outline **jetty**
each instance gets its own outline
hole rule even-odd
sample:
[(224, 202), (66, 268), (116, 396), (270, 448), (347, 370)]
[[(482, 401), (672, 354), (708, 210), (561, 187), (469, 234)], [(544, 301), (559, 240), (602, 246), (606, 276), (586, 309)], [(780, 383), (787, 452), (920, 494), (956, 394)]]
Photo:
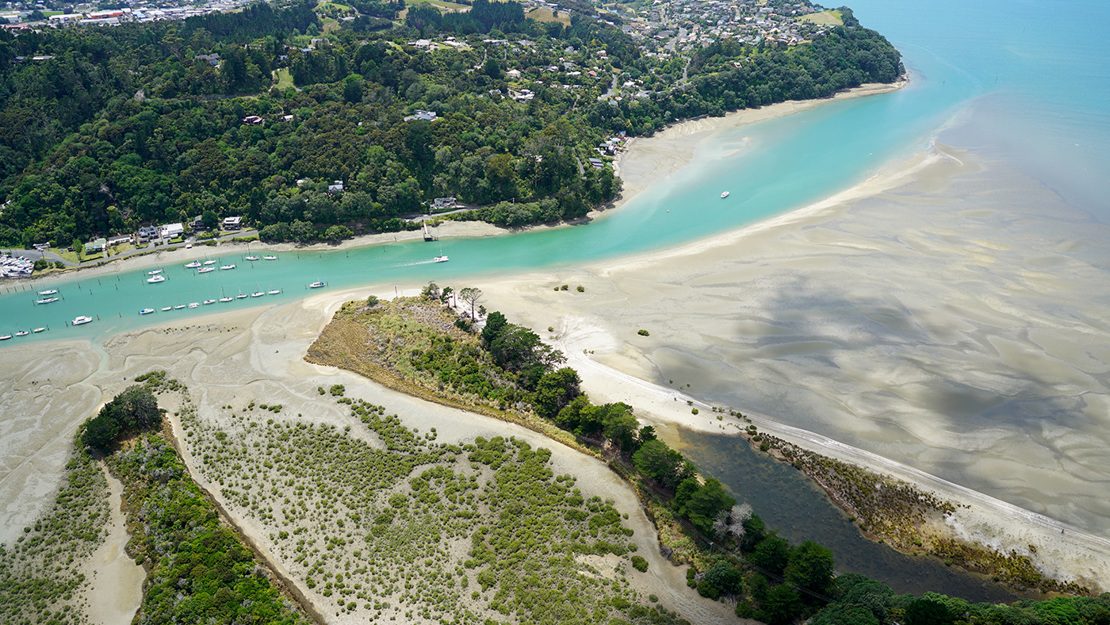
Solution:
[(422, 219), (422, 223), (423, 237), (425, 242), (437, 241), (438, 237), (430, 231), (427, 224), (426, 219)]

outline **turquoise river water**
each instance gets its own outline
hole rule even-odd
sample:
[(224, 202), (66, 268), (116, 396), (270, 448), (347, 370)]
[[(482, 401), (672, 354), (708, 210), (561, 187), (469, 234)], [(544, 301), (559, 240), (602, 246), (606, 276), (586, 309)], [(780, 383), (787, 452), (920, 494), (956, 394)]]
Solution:
[[(236, 263), (237, 269), (199, 275), (178, 263), (163, 267), (166, 282), (148, 285), (144, 269), (55, 281), (0, 284), (0, 335), (40, 327), (50, 330), (4, 342), (9, 345), (64, 338), (104, 338), (133, 328), (240, 307), (288, 302), (308, 295), (308, 283), (325, 281), (327, 290), (365, 285), (417, 286), (430, 281), (457, 284), (464, 278), (578, 264), (672, 246), (741, 227), (812, 203), (855, 184), (940, 140), (996, 158), (1043, 182), (1071, 205), (1106, 223), (1110, 215), (1110, 70), (1106, 64), (1110, 42), (1103, 31), (1110, 20), (1110, 3), (1093, 0), (1066, 0), (1050, 3), (1017, 0), (939, 1), (926, 4), (897, 0), (854, 0), (851, 4), (862, 24), (882, 31), (903, 53), (912, 84), (894, 93), (834, 103), (722, 135), (709, 154), (698, 154), (699, 167), (681, 171), (612, 213), (589, 224), (489, 238), (442, 240), (442, 252), (452, 258), (447, 264), (430, 261), (441, 249), (421, 242), (382, 245), (346, 251), (283, 253), (278, 260), (249, 262), (238, 256), (213, 256), (219, 264)], [(898, 559), (869, 572), (903, 590), (932, 588), (978, 598), (999, 598), (962, 576), (945, 580), (923, 576), (919, 583), (895, 579), (916, 564)], [(723, 476), (748, 469), (773, 474), (773, 468), (751, 469), (738, 441), (692, 434), (685, 439), (696, 458), (698, 448), (736, 445), (737, 450), (699, 458), (710, 472)], [(160, 308), (279, 288), (282, 293), (164, 312)], [(812, 534), (847, 522), (829, 515), (796, 532)], [(788, 511), (766, 512), (779, 496), (755, 505), (769, 519), (797, 518)], [(61, 301), (36, 306), (37, 290), (59, 289)], [(834, 547), (847, 563), (854, 548), (846, 537)], [(80, 327), (66, 327), (79, 314), (96, 320)], [(732, 192), (727, 205), (718, 198), (723, 189)], [(797, 479), (783, 468), (782, 483)], [(155, 308), (154, 314), (139, 316), (141, 308)], [(792, 485), (804, 502), (804, 486)], [(746, 500), (758, 500), (759, 494), (743, 493)]]

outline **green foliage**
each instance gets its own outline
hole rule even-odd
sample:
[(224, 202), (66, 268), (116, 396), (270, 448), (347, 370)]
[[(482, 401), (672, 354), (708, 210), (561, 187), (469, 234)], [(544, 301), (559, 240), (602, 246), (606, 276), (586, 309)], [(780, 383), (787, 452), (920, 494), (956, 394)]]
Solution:
[(703, 533), (710, 534), (715, 520), (720, 513), (729, 509), (735, 504), (735, 500), (728, 496), (719, 482), (714, 478), (707, 479), (704, 485), (699, 485), (696, 480), (690, 478), (683, 481), (679, 486), (680, 493), (676, 493), (675, 501), (679, 513), (686, 517)]
[(834, 575), (834, 557), (831, 550), (810, 540), (807, 540), (791, 551), (788, 565), (785, 569), (785, 577), (787, 581), (802, 589), (818, 594), (825, 594), (832, 583)]
[[(631, 557), (631, 562), (634, 568), (642, 572), (646, 572), (648, 568), (648, 561), (641, 556), (635, 555)], [(652, 600), (657, 602), (657, 599)]]
[(757, 544), (754, 550), (748, 556), (749, 561), (763, 571), (773, 576), (781, 576), (790, 562), (792, 548), (789, 542), (773, 532)]
[(310, 621), (287, 603), (266, 576), (256, 572), (258, 566), (251, 551), (240, 543), (236, 534), (221, 523), (212, 503), (192, 480), (174, 449), (158, 436), (146, 434), (131, 448), (108, 457), (107, 461), (124, 484), (128, 508), (135, 517), (132, 523), (137, 549), (151, 563), (139, 616), (142, 622), (155, 624), (185, 622), (231, 623), (236, 622), (298, 624)]
[(133, 385), (105, 405), (98, 415), (85, 423), (81, 436), (83, 444), (102, 451), (107, 451), (122, 437), (160, 426), (162, 419), (162, 413), (152, 392), (147, 386)]
[(650, 335), (649, 331), (645, 329), (638, 329), (637, 334), (641, 336), (645, 336), (645, 337)]
[(45, 623), (75, 625), (85, 622), (78, 602), (89, 585), (80, 570), (103, 538), (105, 522), (108, 518), (108, 489), (103, 473), (86, 448), (75, 439), (71, 458), (66, 465), (61, 486), (45, 515), (10, 545), (0, 546), (0, 622), (15, 624)]

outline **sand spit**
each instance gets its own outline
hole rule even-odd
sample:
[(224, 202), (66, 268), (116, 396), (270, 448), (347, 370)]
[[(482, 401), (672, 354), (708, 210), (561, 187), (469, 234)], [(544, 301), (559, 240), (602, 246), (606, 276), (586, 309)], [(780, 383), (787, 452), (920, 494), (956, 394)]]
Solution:
[[(348, 396), (360, 397), (398, 413), (408, 427), (437, 428), (440, 442), (473, 440), (474, 436), (514, 436), (552, 450), (552, 471), (574, 475), (584, 490), (614, 500), (616, 509), (628, 515), (639, 553), (650, 560), (649, 573), (631, 578), (641, 595), (656, 594), (663, 604), (696, 623), (736, 622), (730, 606), (704, 600), (685, 585), (685, 568), (674, 567), (659, 555), (657, 538), (634, 493), (604, 464), (527, 430), (497, 420), (430, 403), (387, 390), (349, 372), (308, 364), (302, 360), (307, 348), (344, 300), (368, 296), (370, 290), (324, 294), (280, 307), (232, 312), (118, 335), (107, 340), (102, 350), (74, 345), (7, 351), (5, 384), (14, 390), (22, 389), (34, 362), (56, 360), (66, 362), (67, 387), (37, 390), (37, 395), (4, 392), (4, 401), (10, 406), (29, 406), (76, 394), (62, 411), (50, 411), (58, 420), (51, 425), (58, 438), (71, 441), (75, 429), (102, 401), (129, 386), (136, 375), (158, 368), (187, 385), (201, 420), (219, 420), (224, 404), (281, 403), (284, 410), (273, 418), (303, 420), (359, 430), (361, 425), (336, 403), (320, 399), (316, 387), (345, 384)], [(183, 457), (198, 483), (218, 500), (238, 526), (296, 588), (318, 613), (327, 615), (328, 622), (362, 622), (353, 615), (335, 616), (338, 597), (326, 597), (289, 572), (294, 569), (277, 554), (270, 530), (221, 496), (219, 485), (208, 482), (201, 476), (202, 455), (182, 444)], [(123, 595), (89, 593), (95, 620), (107, 622), (127, 608)], [(10, 480), (2, 484), (17, 501), (34, 501), (50, 494), (49, 487), (37, 493), (33, 485)], [(53, 439), (16, 420), (27, 431), (21, 451), (35, 455), (34, 446), (50, 451)], [(53, 486), (65, 460), (64, 453), (35, 468), (39, 478)], [(120, 564), (117, 545), (105, 545), (97, 558)], [(101, 571), (95, 584), (107, 583), (118, 576)], [(170, 420), (179, 441), (185, 441), (177, 417)], [(131, 579), (121, 567), (118, 579)], [(4, 527), (12, 533), (12, 519)], [(22, 369), (11, 363), (27, 362)]]
[[(1062, 205), (1051, 191), (1001, 166), (940, 146), (824, 202), (737, 231), (675, 248), (575, 270), (516, 276), (483, 284), (489, 310), (499, 310), (558, 343), (596, 401), (627, 401), (650, 419), (718, 432), (740, 425), (704, 410), (711, 404), (753, 415), (757, 426), (804, 447), (904, 479), (971, 508), (961, 508), (949, 524), (951, 535), (1032, 557), (1044, 573), (1104, 590), (1110, 575), (1110, 505), (1102, 495), (1110, 480), (1107, 364), (1110, 352), (1105, 240), (1104, 227)], [(552, 291), (554, 284), (584, 285), (585, 293)], [(703, 410), (695, 417), (686, 401)]]
[[(614, 171), (623, 180), (623, 190), (617, 200), (610, 205), (591, 212), (586, 219), (597, 218), (629, 201), (651, 184), (687, 164), (693, 156), (698, 145), (718, 134), (740, 126), (766, 121), (811, 109), (826, 103), (892, 92), (908, 85), (907, 79), (890, 84), (872, 83), (839, 92), (830, 98), (782, 102), (758, 108), (735, 111), (720, 117), (709, 117), (672, 124), (651, 137), (631, 139), (626, 150), (614, 160)], [(85, 277), (184, 263), (198, 258), (243, 255), (249, 251), (268, 254), (307, 253), (342, 250), (382, 244), (422, 240), (422, 232), (417, 230), (358, 236), (336, 244), (320, 243), (305, 246), (289, 243), (273, 244), (224, 242), (214, 247), (199, 244), (190, 249), (163, 250), (83, 269), (76, 273), (71, 271), (51, 275), (41, 280), (43, 285), (60, 280), (67, 280), (76, 276)], [(502, 228), (485, 222), (443, 221), (434, 228), (436, 236), (443, 238), (476, 238), (509, 234), (523, 230)], [(530, 226), (526, 229), (567, 227), (567, 224)]]
[(141, 604), (143, 595), (142, 590), (145, 574), (143, 567), (137, 564), (124, 550), (131, 536), (127, 531), (125, 517), (121, 509), (122, 484), (104, 468), (104, 473), (109, 486), (109, 505), (108, 536), (91, 557), (86, 567), (85, 576), (92, 581), (87, 590), (85, 599), (89, 609), (89, 621), (94, 624), (111, 625), (130, 622)]

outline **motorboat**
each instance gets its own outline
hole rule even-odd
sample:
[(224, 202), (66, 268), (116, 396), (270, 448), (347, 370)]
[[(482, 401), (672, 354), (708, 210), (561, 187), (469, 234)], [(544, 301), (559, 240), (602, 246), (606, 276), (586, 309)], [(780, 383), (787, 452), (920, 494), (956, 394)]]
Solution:
[(450, 258), (446, 255), (439, 255), (439, 256), (434, 257), (433, 262), (437, 263), (448, 262)]
[(139, 310), (139, 314), (142, 315), (147, 315), (155, 312), (155, 308), (144, 308)]
[(44, 290), (37, 292), (41, 296), (49, 296), (58, 294), (58, 290), (56, 289), (47, 289), (49, 290)]
[(266, 292), (270, 295), (276, 295), (281, 293), (283, 291), (279, 288), (275, 289), (272, 289)]
[(167, 307), (162, 307), (161, 310), (163, 312), (167, 312), (172, 310), (174, 308), (171, 306), (165, 306)]
[(327, 285), (325, 283), (321, 281), (317, 281), (312, 283), (308, 285), (310, 289), (311, 288), (321, 288)]
[(82, 315), (75, 318), (70, 324), (75, 326), (87, 324), (92, 322), (94, 318), (87, 316)]
[(256, 291), (258, 292), (253, 292), (250, 296), (251, 298), (255, 298), (264, 296), (266, 294), (262, 291)]
[(226, 264), (228, 265), (224, 265), (220, 266), (220, 270), (232, 270), (236, 268), (236, 264)]
[(215, 299), (207, 299), (203, 300), (203, 305), (210, 305), (215, 303), (218, 301)]
[(225, 303), (232, 302), (234, 298), (229, 296), (224, 296), (219, 299), (220, 303)]
[(32, 330), (33, 333), (40, 333), (45, 331), (47, 329), (44, 327), (37, 327)]
[(201, 262), (198, 260), (194, 260), (189, 263), (185, 265), (185, 268), (197, 268), (201, 267)]
[(18, 337), (26, 336), (30, 334), (28, 331), (24, 330), (20, 330), (15, 333), (15, 336)]
[(217, 260), (209, 259), (208, 259), (203, 262), (203, 265), (213, 265), (217, 263)]
[(249, 255), (244, 257), (244, 260), (249, 261), (255, 261), (259, 260), (259, 256)]
[(3, 341), (12, 339), (14, 337), (10, 334), (5, 334), (7, 335), (0, 335), (0, 341)]
[(175, 310), (178, 310), (185, 309), (187, 305), (181, 304), (178, 305), (176, 305), (172, 308)]
[(264, 258), (262, 259), (269, 261), (277, 260), (279, 258), (275, 255), (267, 255), (262, 257)]
[(197, 273), (200, 274), (212, 272), (216, 269), (212, 267), (203, 267), (199, 269), (198, 268)]
[(47, 297), (36, 300), (36, 304), (47, 304), (55, 302), (59, 300), (59, 298), (55, 296), (50, 296), (52, 297)]
[(147, 272), (147, 275), (154, 276), (161, 274), (164, 271), (161, 269), (156, 269), (151, 271)]
[(188, 304), (188, 309), (193, 309), (198, 308), (200, 304), (197, 302), (192, 302)]
[(729, 191), (725, 191), (720, 195), (721, 199), (724, 199), (728, 197), (730, 193)]
[(163, 275), (154, 275), (146, 280), (150, 284), (159, 283), (166, 281), (168, 279)]

